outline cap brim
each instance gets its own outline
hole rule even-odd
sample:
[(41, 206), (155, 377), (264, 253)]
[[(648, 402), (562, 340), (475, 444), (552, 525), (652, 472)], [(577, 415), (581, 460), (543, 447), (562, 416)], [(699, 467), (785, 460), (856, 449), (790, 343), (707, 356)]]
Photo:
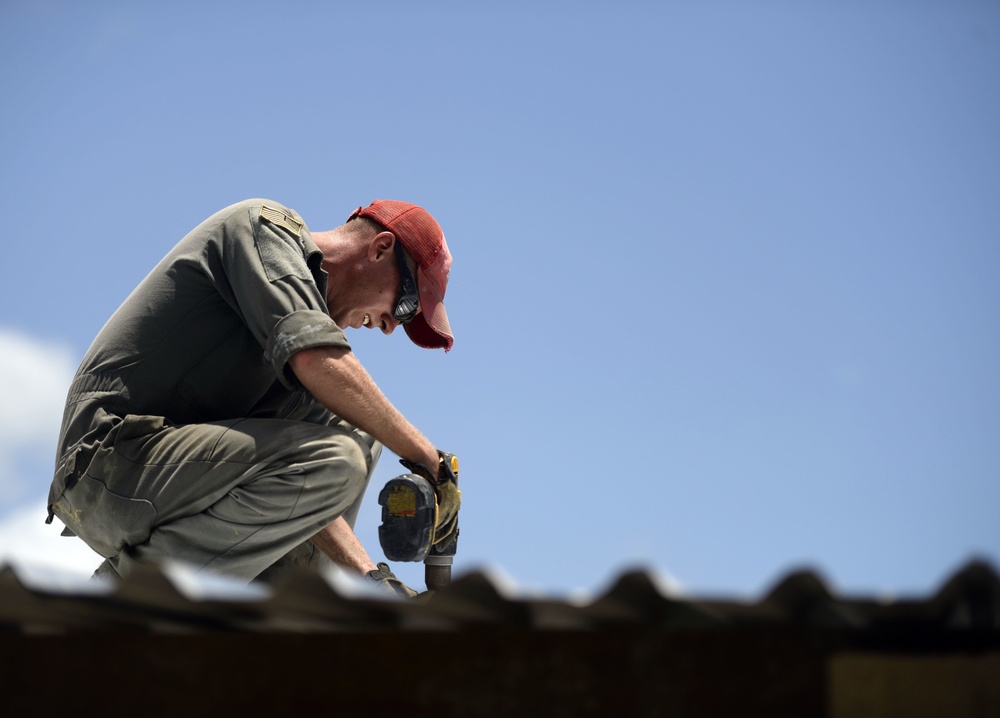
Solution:
[(422, 268), (418, 268), (417, 282), (420, 299), (420, 312), (404, 328), (411, 341), (424, 348), (442, 348), (447, 351), (451, 349), (454, 339), (450, 325), (443, 302), (443, 297), (436, 288), (424, 275)]

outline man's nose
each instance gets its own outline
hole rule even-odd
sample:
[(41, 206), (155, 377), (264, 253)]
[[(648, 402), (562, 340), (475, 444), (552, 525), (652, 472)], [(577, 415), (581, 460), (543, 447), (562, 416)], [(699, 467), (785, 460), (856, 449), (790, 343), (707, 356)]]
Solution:
[(381, 330), (386, 335), (391, 335), (399, 323), (390, 315), (383, 315), (383, 319), (381, 323)]

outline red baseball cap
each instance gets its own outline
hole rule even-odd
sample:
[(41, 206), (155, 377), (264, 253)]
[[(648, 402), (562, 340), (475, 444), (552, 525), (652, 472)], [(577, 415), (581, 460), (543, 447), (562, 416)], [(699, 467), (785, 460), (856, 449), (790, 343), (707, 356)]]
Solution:
[(446, 290), (452, 258), (446, 243), (443, 231), (435, 219), (424, 209), (414, 204), (395, 200), (376, 200), (367, 207), (360, 207), (349, 217), (348, 221), (358, 217), (366, 217), (376, 222), (395, 235), (411, 258), (417, 263), (417, 281), (420, 304), (420, 312), (404, 328), (411, 341), (424, 348), (444, 348), (447, 352), (452, 347), (454, 340), (443, 302)]

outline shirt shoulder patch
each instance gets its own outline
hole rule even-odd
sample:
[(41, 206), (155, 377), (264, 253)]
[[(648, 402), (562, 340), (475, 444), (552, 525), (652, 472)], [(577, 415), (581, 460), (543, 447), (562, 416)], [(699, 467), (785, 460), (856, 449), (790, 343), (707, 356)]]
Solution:
[(304, 224), (282, 210), (263, 204), (261, 207), (259, 215), (261, 219), (268, 221), (270, 223), (283, 228), (297, 237), (301, 237), (301, 231)]

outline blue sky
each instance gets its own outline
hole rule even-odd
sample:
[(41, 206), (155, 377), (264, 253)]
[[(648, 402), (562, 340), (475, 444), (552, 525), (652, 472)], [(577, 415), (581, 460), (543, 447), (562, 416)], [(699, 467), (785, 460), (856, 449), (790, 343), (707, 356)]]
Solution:
[[(792, 568), (813, 567), (844, 592), (924, 594), (973, 556), (1000, 563), (1000, 20), (998, 2), (817, 2), (415, 3), (91, 2), (5, 0), (0, 6), (0, 176), (6, 268), (0, 291), (0, 356), (7, 407), (0, 416), (0, 540), (7, 552), (89, 569), (95, 560), (72, 539), (24, 538), (42, 518), (61, 403), (72, 372), (103, 322), (158, 259), (187, 231), (216, 210), (250, 196), (274, 198), (298, 210), (315, 231), (336, 226), (356, 207), (381, 197), (425, 205), (443, 225), (455, 258), (447, 303), (457, 342), (449, 354), (419, 350), (400, 335), (349, 332), (356, 354), (397, 407), (441, 447), (460, 455), (464, 502), (457, 570), (496, 566), (522, 586), (547, 592), (598, 591), (627, 567), (655, 569), (693, 593), (757, 595)], [(402, 470), (388, 452), (376, 474), (358, 534), (377, 557), (377, 487)], [(419, 565), (396, 565), (398, 574), (419, 585)]]

